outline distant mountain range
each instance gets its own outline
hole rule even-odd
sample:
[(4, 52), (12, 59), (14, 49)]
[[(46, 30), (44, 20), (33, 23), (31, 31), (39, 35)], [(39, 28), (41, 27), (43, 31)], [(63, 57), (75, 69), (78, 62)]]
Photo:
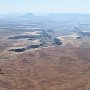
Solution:
[(37, 16), (31, 13), (26, 13), (22, 14), (17, 13), (13, 14), (0, 15), (0, 18), (5, 19), (14, 19), (25, 20), (29, 20), (42, 21), (49, 21), (47, 20), (54, 21), (82, 21), (80, 22), (85, 21), (90, 21), (90, 14), (79, 14), (65, 13), (53, 13), (43, 16), (45, 15), (41, 16), (37, 15)]

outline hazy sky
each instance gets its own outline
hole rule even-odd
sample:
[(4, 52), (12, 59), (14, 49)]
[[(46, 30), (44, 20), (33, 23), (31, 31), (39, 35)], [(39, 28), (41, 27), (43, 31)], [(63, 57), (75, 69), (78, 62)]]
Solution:
[(17, 12), (21, 13), (26, 12), (30, 13), (28, 12), (33, 13), (90, 13), (90, 0), (0, 0), (0, 13), (19, 13)]

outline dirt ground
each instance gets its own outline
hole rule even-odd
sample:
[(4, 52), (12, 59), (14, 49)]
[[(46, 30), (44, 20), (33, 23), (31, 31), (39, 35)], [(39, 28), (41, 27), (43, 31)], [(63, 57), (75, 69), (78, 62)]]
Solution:
[(39, 50), (33, 51), (29, 51), (18, 54), (8, 53), (1, 54), (4, 56), (2, 58), (0, 55), (0, 90), (90, 90), (90, 48), (88, 47), (68, 47), (62, 46), (64, 47), (59, 46), (57, 47), (55, 47), (43, 48)]

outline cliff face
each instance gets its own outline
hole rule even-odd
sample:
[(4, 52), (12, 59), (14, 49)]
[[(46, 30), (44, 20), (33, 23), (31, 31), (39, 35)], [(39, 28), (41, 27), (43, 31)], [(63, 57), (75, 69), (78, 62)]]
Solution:
[(81, 37), (90, 37), (90, 31), (80, 31), (79, 33)]

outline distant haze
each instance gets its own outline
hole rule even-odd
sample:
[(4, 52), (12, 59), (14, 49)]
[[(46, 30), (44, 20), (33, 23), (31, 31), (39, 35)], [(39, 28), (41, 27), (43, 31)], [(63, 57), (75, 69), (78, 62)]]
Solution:
[(44, 13), (44, 14), (47, 13), (90, 13), (90, 0), (0, 0), (0, 12), (1, 14), (8, 13), (36, 13), (34, 14), (38, 13), (37, 15)]

